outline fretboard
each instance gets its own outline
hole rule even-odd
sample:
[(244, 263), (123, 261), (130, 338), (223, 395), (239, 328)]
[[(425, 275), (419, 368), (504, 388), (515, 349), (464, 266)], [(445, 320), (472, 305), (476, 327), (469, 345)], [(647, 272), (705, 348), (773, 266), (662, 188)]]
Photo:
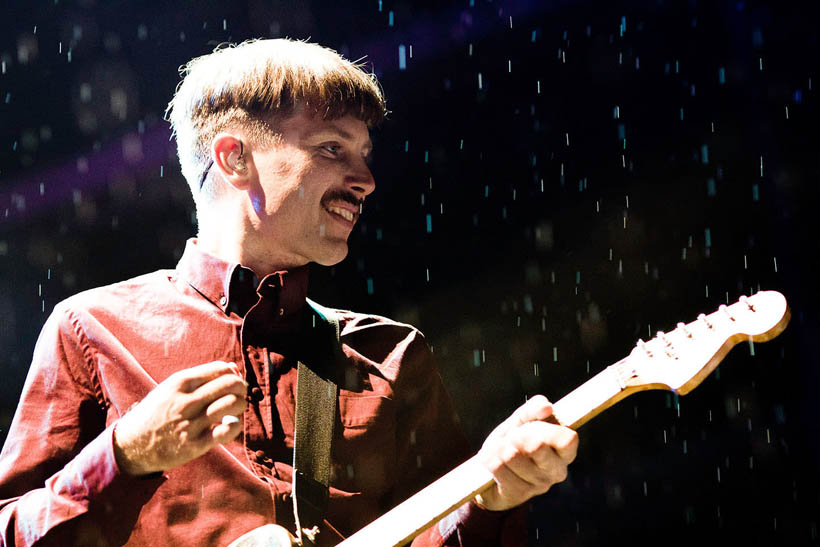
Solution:
[(630, 357), (627, 357), (608, 367), (553, 404), (553, 413), (559, 424), (576, 429), (600, 413), (635, 391), (634, 389), (627, 389), (627, 384), (633, 373), (629, 361)]

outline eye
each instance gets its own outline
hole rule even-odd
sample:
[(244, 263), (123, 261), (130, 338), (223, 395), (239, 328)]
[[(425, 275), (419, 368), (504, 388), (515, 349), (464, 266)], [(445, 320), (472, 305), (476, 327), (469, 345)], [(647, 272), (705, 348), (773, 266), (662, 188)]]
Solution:
[(333, 156), (338, 156), (342, 148), (341, 145), (334, 143), (329, 143), (327, 144), (322, 144), (320, 147), (321, 150)]

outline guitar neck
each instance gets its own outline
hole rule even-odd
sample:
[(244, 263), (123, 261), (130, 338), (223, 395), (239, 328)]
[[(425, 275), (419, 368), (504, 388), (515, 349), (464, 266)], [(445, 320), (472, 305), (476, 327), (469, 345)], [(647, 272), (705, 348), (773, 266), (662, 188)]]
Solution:
[(608, 367), (568, 394), (553, 404), (553, 414), (559, 424), (576, 429), (605, 410), (629, 395), (643, 389), (651, 389), (655, 387), (665, 390), (665, 386), (648, 386), (636, 387), (628, 384), (629, 380), (635, 375), (634, 369), (630, 363), (630, 357), (627, 357)]
[[(629, 356), (608, 367), (553, 405), (553, 421), (575, 430), (604, 410), (633, 393), (651, 389), (668, 389), (684, 395), (693, 389), (710, 373), (733, 346), (743, 340), (764, 342), (777, 336), (787, 325), (790, 315), (785, 296), (775, 291), (762, 291), (750, 297), (743, 296), (732, 306), (724, 305), (708, 316), (701, 314), (697, 320), (685, 325), (681, 323), (670, 333), (658, 332), (657, 336), (648, 342), (639, 341)], [(492, 475), (475, 456), (341, 543), (342, 547), (402, 546), (447, 514), (492, 486), (494, 482)]]
[[(341, 543), (337, 547), (370, 547), (374, 545), (397, 547), (404, 545), (440, 519), (493, 485), (493, 476), (474, 456)], [(598, 374), (557, 402), (553, 404), (554, 415), (559, 423), (575, 429), (604, 410), (635, 391), (624, 384), (629, 377), (630, 369), (627, 357)]]
[(474, 456), (345, 540), (336, 547), (398, 547), (406, 544), (441, 518), (493, 485), (493, 476)]

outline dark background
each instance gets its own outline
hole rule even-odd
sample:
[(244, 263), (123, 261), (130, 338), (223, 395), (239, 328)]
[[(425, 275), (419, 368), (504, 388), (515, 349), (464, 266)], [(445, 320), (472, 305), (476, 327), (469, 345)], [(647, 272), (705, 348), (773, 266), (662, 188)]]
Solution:
[(789, 300), (794, 318), (785, 333), (770, 343), (738, 346), (697, 390), (683, 399), (664, 392), (638, 393), (583, 427), (579, 455), (568, 480), (531, 504), (530, 534), (532, 545), (680, 544), (706, 540), (794, 545), (818, 542), (820, 427), (815, 394), (820, 376), (812, 344), (818, 333), (815, 271), (818, 119), (817, 23), (806, 2), (657, 0), (651, 1), (315, 1), (157, 2), (35, 0), (3, 3), (0, 21), (0, 439), (10, 423), (39, 330), (54, 304), (77, 291), (174, 265), (195, 228), (193, 203), (178, 166), (163, 111), (178, 82), (178, 66), (224, 42), (260, 37), (310, 38), (355, 59), (365, 56), (385, 89), (392, 116), (374, 135), (377, 190), (352, 239), (348, 260), (331, 269), (313, 267), (310, 295), (324, 304), (386, 315), (415, 324), (428, 335), (465, 427), (476, 448), (490, 429), (528, 396), (540, 392), (555, 400), (627, 353), (638, 340), (761, 289), (780, 290)]

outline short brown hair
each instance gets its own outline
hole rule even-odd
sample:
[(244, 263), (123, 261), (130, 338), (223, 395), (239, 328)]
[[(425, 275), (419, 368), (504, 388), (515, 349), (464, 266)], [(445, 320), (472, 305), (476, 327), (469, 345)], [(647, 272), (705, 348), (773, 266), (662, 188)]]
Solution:
[(176, 139), (181, 168), (199, 206), (199, 182), (209, 161), (211, 141), (219, 132), (235, 125), (247, 131), (260, 147), (272, 145), (276, 137), (275, 124), (293, 113), (297, 104), (303, 105), (308, 112), (327, 120), (335, 119), (351, 114), (371, 127), (380, 123), (387, 113), (384, 95), (374, 75), (363, 70), (363, 65), (345, 59), (335, 51), (316, 44), (287, 39), (256, 39), (237, 44), (225, 44), (216, 48), (213, 53), (195, 58), (180, 68), (181, 81), (166, 111), (166, 118), (170, 123)]

